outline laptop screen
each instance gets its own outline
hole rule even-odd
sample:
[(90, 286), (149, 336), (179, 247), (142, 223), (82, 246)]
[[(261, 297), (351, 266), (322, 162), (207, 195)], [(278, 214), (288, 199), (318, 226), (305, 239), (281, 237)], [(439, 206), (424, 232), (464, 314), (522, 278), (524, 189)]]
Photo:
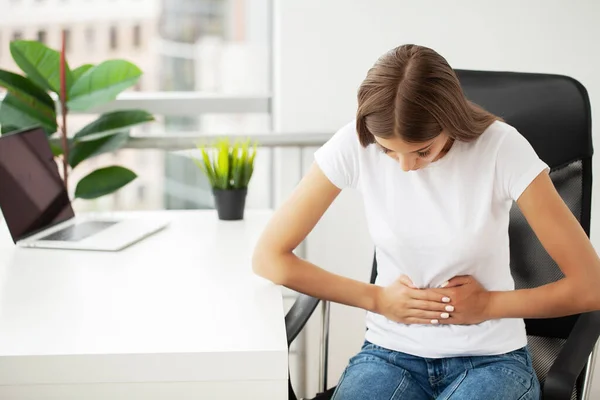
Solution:
[(34, 128), (7, 135), (0, 136), (0, 208), (3, 214), (12, 237), (15, 242), (41, 230), (74, 217), (74, 213), (45, 133), (41, 128)]

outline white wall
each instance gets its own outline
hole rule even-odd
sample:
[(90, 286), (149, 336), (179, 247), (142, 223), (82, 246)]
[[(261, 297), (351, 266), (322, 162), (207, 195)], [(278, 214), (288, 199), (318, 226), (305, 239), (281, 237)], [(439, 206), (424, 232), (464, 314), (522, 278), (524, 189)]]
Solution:
[[(600, 107), (593, 105), (600, 103), (600, 54), (598, 43), (600, 36), (600, 2), (593, 0), (532, 0), (525, 2), (517, 0), (494, 1), (462, 0), (457, 1), (353, 0), (275, 0), (274, 92), (275, 129), (279, 131), (333, 131), (354, 117), (356, 89), (375, 59), (387, 50), (400, 44), (415, 43), (432, 47), (445, 57), (454, 68), (558, 73), (569, 75), (579, 80), (589, 91), (593, 109), (593, 120), (600, 121)], [(365, 233), (360, 201), (355, 194), (347, 193), (342, 196), (308, 240), (308, 258), (327, 268), (357, 278), (368, 279), (371, 245)], [(330, 383), (336, 382), (348, 358), (358, 349), (364, 330), (361, 311), (335, 307), (333, 316), (330, 376)], [(280, 189), (278, 199), (284, 198), (298, 180), (297, 154), (287, 150), (279, 159), (288, 169), (277, 174)], [(307, 362), (307, 394), (312, 394), (316, 388), (317, 353), (314, 321), (307, 339), (307, 353), (312, 356)], [(599, 231), (600, 219), (594, 218), (592, 224), (592, 238)], [(594, 208), (600, 206), (600, 194), (595, 191)], [(310, 164), (310, 154), (306, 154), (304, 165)], [(594, 134), (597, 138), (600, 130), (595, 127)]]

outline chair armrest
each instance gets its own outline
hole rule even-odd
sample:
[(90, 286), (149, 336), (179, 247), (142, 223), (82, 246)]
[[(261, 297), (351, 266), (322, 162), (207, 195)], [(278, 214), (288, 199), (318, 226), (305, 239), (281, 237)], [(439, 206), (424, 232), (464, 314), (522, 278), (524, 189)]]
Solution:
[[(288, 348), (302, 330), (316, 308), (320, 300), (304, 294), (300, 293), (292, 306), (285, 316), (285, 323)], [(291, 384), (291, 380), (288, 376), (288, 400), (297, 400), (297, 398)]]
[(543, 390), (543, 400), (570, 400), (572, 392), (578, 378), (586, 364), (591, 353), (600, 335), (600, 311), (596, 311), (580, 315), (570, 334), (550, 369), (546, 378)]
[(285, 316), (285, 322), (288, 346), (288, 348), (302, 330), (316, 308), (320, 300), (316, 298), (303, 294), (299, 294), (293, 305)]

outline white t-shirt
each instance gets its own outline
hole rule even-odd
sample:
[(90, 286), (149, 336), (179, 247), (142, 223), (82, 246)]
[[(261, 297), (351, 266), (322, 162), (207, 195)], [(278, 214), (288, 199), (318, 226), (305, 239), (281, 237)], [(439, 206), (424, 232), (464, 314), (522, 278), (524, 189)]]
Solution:
[[(477, 140), (469, 143), (456, 141), (445, 156), (422, 169), (405, 173), (397, 162), (372, 145), (364, 149), (359, 143), (354, 121), (343, 127), (315, 153), (315, 160), (328, 179), (339, 188), (354, 188), (362, 193), (370, 235), (376, 247), (378, 270), (376, 285), (387, 286), (404, 273), (420, 288), (438, 287), (444, 282), (458, 275), (473, 275), (488, 291), (514, 291), (514, 283), (509, 266), (509, 242), (508, 229), (510, 208), (536, 176), (549, 167), (537, 155), (527, 140), (512, 126), (496, 120)], [(407, 325), (393, 322), (378, 314), (368, 312), (366, 340), (386, 348), (428, 358), (503, 354), (527, 345), (525, 326), (522, 319), (491, 320), (475, 325)]]

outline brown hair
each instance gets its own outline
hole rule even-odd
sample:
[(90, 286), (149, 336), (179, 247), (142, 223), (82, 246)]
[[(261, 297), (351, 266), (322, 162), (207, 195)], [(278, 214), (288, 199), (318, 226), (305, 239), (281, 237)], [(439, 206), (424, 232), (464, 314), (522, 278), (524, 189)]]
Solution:
[(490, 124), (499, 118), (466, 99), (455, 72), (443, 57), (430, 48), (414, 45), (404, 45), (393, 49), (381, 56), (367, 74), (358, 91), (358, 107), (356, 119), (356, 126), (361, 145), (365, 147), (375, 142), (374, 136), (384, 138), (399, 137), (410, 143), (421, 143), (435, 138), (445, 129), (449, 136), (454, 139), (467, 142), (478, 138)]

